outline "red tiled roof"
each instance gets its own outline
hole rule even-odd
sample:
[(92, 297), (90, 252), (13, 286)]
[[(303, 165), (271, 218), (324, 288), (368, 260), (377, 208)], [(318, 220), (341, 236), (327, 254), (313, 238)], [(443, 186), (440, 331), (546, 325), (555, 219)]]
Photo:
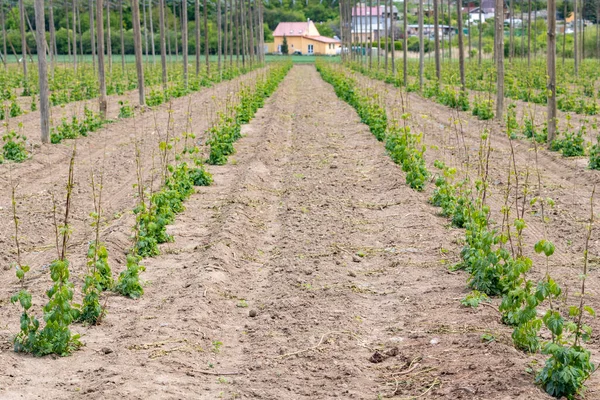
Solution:
[(318, 32), (312, 21), (308, 22), (280, 22), (273, 33), (273, 35), (278, 37), (282, 36), (286, 36), (290, 37), (295, 36), (297, 37), (300, 36), (317, 41), (324, 43), (341, 43), (340, 40), (319, 35), (308, 35), (309, 28), (309, 24), (313, 24), (313, 32)]
[(273, 33), (273, 36), (303, 36), (307, 33), (309, 26), (309, 22), (280, 22)]

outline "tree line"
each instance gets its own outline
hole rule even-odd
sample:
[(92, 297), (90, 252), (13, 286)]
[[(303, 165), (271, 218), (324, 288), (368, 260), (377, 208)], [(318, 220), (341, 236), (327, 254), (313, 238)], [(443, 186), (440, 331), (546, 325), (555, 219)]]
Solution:
[[(218, 75), (226, 68), (237, 68), (264, 62), (264, 38), (262, 2), (253, 0), (220, 0), (216, 2), (216, 12), (213, 16), (214, 22), (209, 16), (208, 0), (203, 0), (203, 8), (200, 7), (200, 0), (196, 0), (192, 4), (195, 26), (193, 31), (195, 39), (195, 74), (204, 73), (210, 75), (214, 67)], [(35, 0), (34, 6), (35, 20), (35, 27), (26, 23), (28, 16), (25, 9), (24, 0), (19, 0), (19, 30), (21, 34), (21, 65), (23, 72), (24, 85), (28, 86), (28, 57), (31, 53), (26, 41), (26, 30), (35, 31), (39, 80), (39, 90), (41, 129), (41, 139), (43, 143), (49, 143), (49, 98), (48, 75), (55, 67), (57, 52), (54, 8), (51, 0), (46, 5), (44, 0)], [(112, 53), (110, 36), (111, 25), (104, 22), (110, 20), (111, 9), (107, 9), (104, 0), (88, 0), (93, 67), (97, 74), (99, 85), (99, 110), (101, 119), (105, 119), (107, 109), (106, 68), (111, 62)], [(144, 47), (148, 56), (148, 47), (143, 46), (145, 38), (142, 33), (144, 10), (138, 0), (130, 0), (134, 48), (140, 107), (145, 105), (144, 69), (143, 65)], [(158, 52), (152, 47), (152, 55), (159, 55), (162, 72), (162, 89), (166, 92), (168, 83), (167, 74), (167, 40), (168, 24), (166, 0), (158, 0)], [(182, 50), (183, 81), (187, 90), (190, 71), (188, 18), (180, 18)], [(81, 48), (76, 29), (68, 37), (68, 55), (75, 71), (81, 62)], [(207, 34), (209, 22), (216, 23), (217, 45), (217, 63), (211, 63)], [(72, 25), (78, 28), (81, 18), (77, 11), (80, 4), (79, 0), (74, 0), (66, 6), (71, 9)], [(179, 2), (181, 16), (189, 16), (188, 0)], [(123, 0), (119, 0), (119, 21), (124, 22)], [(6, 37), (4, 33), (3, 60), (6, 61)], [(123, 41), (124, 24), (121, 22), (119, 31), (121, 41)], [(204, 60), (201, 60), (201, 39), (204, 39)], [(121, 51), (121, 62), (124, 69), (125, 53)], [(175, 32), (178, 18), (173, 18)], [(0, 18), (6, 17), (4, 13), (0, 13)], [(172, 49), (169, 44), (169, 55)], [(50, 69), (47, 65), (50, 58)]]
[[(239, 2), (233, 0), (209, 1), (198, 0), (200, 18), (196, 18), (194, 1), (187, 0), (185, 4), (180, 0), (138, 0), (142, 46), (145, 55), (158, 54), (160, 50), (160, 32), (161, 8), (164, 20), (164, 33), (168, 51), (172, 54), (182, 54), (184, 45), (183, 27), (186, 26), (188, 53), (193, 54), (197, 51), (203, 54), (207, 49), (210, 54), (218, 54), (218, 12), (222, 21), (221, 31), (232, 28), (228, 25), (240, 22), (230, 19), (228, 13), (234, 14), (239, 7)], [(97, 0), (46, 0), (44, 21), (46, 42), (56, 55), (92, 55), (96, 53), (95, 27)], [(0, 45), (3, 56), (11, 57), (22, 53), (22, 47), (25, 46), (29, 54), (37, 54), (38, 48), (35, 34), (37, 26), (33, 1), (24, 1), (0, 0), (0, 25), (2, 25), (2, 38)], [(132, 0), (106, 0), (102, 3), (105, 50), (113, 54), (133, 55), (135, 51)], [(21, 30), (21, 13), (23, 17), (25, 29)], [(207, 17), (207, 24), (203, 22), (204, 13)], [(200, 30), (200, 37), (195, 33)], [(25, 41), (21, 40), (24, 33)]]

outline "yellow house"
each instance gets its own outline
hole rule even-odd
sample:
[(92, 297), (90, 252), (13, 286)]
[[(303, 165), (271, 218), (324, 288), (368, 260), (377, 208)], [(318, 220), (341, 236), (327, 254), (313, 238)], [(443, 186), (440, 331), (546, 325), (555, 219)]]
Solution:
[(575, 18), (574, 15), (575, 14), (571, 12), (567, 18), (565, 19), (566, 21), (566, 23), (570, 23), (574, 22)]
[(304, 55), (335, 55), (339, 50), (342, 42), (338, 39), (331, 38), (320, 35), (315, 25), (312, 21), (308, 20), (307, 22), (280, 22), (273, 33), (274, 40), (273, 47), (275, 52), (281, 52), (281, 48), (285, 36), (288, 46), (288, 53), (292, 54), (299, 51)]

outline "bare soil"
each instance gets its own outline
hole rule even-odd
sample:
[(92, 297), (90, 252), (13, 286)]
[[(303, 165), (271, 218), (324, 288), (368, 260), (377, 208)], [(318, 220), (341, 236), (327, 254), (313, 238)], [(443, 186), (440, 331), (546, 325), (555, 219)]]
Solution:
[[(176, 242), (162, 246), (162, 256), (144, 260), (145, 295), (136, 301), (108, 294), (108, 315), (100, 326), (74, 326), (87, 346), (66, 358), (36, 358), (12, 352), (11, 338), (18, 330), (19, 308), (10, 304), (10, 295), (19, 289), (12, 269), (0, 271), (0, 398), (181, 399), (203, 398), (312, 399), (376, 399), (380, 397), (451, 399), (550, 399), (534, 384), (531, 369), (538, 368), (544, 357), (526, 355), (513, 348), (509, 328), (501, 324), (495, 307), (463, 308), (458, 301), (469, 292), (463, 272), (448, 272), (448, 265), (457, 261), (464, 231), (453, 228), (428, 201), (431, 189), (419, 194), (406, 185), (403, 171), (394, 164), (351, 107), (340, 101), (312, 66), (295, 66), (253, 121), (242, 129), (245, 137), (235, 144), (237, 152), (226, 166), (210, 167), (215, 179), (213, 186), (199, 189), (186, 203), (186, 209), (169, 229)], [(131, 136), (142, 136), (146, 169), (153, 150), (167, 126), (166, 108), (162, 111), (113, 124), (88, 138), (78, 140), (77, 190), (75, 198), (75, 233), (70, 247), (74, 280), (80, 287), (87, 241), (91, 238), (87, 217), (92, 205), (88, 180), (91, 165), (99, 165), (106, 150), (106, 217), (102, 239), (109, 244), (113, 272), (121, 271), (133, 221), (135, 170)], [(46, 266), (54, 257), (49, 191), (63, 192), (71, 146), (46, 147), (24, 165), (0, 166), (0, 258), (5, 266), (14, 260), (8, 172), (19, 180), (19, 206), (26, 261), (34, 267), (27, 282), (38, 311), (50, 282)], [(557, 201), (547, 233), (558, 247), (551, 266), (560, 283), (575, 291), (589, 193), (598, 176), (574, 160), (564, 160), (543, 150), (538, 154), (546, 195)], [(490, 172), (492, 209), (500, 209), (510, 144), (495, 124), (483, 124), (463, 114), (464, 132), (456, 136), (449, 109), (411, 94), (408, 105), (413, 128), (424, 131), (429, 168), (437, 157), (461, 168), (464, 156), (476, 157), (478, 137), (484, 127), (491, 128), (494, 136)], [(233, 91), (236, 83), (220, 85), (177, 101), (171, 106), (178, 133), (185, 129), (190, 106), (194, 132), (200, 134), (211, 120), (212, 98)], [(374, 90), (382, 89), (391, 115), (401, 104), (398, 89), (371, 81)], [(532, 165), (532, 152), (528, 142), (513, 142), (519, 170)], [(528, 248), (544, 231), (532, 214), (528, 218)], [(590, 272), (592, 302), (598, 310), (598, 268)], [(595, 374), (589, 383), (588, 399), (598, 395), (598, 379)], [(596, 332), (591, 345), (594, 360), (598, 361), (598, 323), (593, 323)], [(591, 252), (597, 257), (599, 244), (595, 233)], [(489, 343), (481, 340), (485, 332), (496, 337)]]

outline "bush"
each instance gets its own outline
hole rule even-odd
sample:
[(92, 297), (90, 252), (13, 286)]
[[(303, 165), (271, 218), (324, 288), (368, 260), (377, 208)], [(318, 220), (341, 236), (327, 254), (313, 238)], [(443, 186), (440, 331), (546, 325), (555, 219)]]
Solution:
[[(420, 50), (419, 38), (417, 37), (409, 37), (408, 40), (407, 50), (413, 52), (419, 52)], [(428, 39), (424, 39), (424, 52), (427, 53), (433, 50), (434, 45), (432, 41)]]
[(585, 153), (585, 141), (584, 137), (585, 129), (585, 125), (577, 132), (565, 132), (563, 137), (558, 137), (552, 141), (550, 148), (553, 151), (560, 151), (564, 157), (570, 157), (583, 156)]
[(600, 170), (600, 137), (597, 138), (598, 141), (599, 142), (591, 146), (589, 154), (589, 168), (592, 169), (596, 170)]

